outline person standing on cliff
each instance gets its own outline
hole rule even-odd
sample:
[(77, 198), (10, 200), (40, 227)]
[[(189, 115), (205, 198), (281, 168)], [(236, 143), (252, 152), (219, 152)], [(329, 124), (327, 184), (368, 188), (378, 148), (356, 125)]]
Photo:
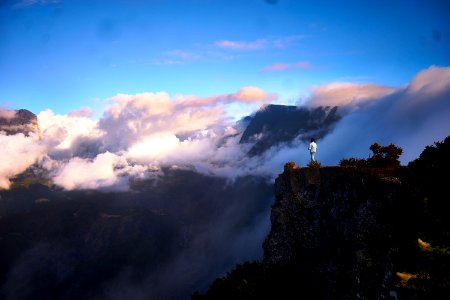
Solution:
[(311, 161), (315, 161), (315, 154), (317, 150), (317, 145), (314, 138), (311, 138), (311, 139), (308, 150), (310, 151), (311, 159)]

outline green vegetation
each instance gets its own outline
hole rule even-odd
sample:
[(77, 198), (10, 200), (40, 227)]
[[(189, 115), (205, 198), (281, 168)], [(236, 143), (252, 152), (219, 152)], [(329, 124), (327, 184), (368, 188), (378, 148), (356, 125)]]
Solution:
[(45, 198), (37, 198), (35, 201), (35, 203), (39, 204), (44, 203), (46, 203), (50, 201), (49, 199)]
[(419, 238), (417, 244), (421, 251), (417, 255), (418, 265), (413, 268), (404, 267), (413, 271), (411, 272), (406, 271), (396, 272), (398, 280), (396, 287), (405, 291), (405, 294), (411, 294), (418, 291), (424, 295), (435, 295), (438, 299), (444, 298), (450, 288), (450, 278), (447, 268), (450, 262), (450, 247), (445, 247), (433, 246)]
[(25, 178), (21, 178), (12, 182), (11, 187), (12, 189), (17, 188), (24, 188), (28, 189), (31, 185), (35, 184), (39, 184), (44, 185), (50, 188), (52, 185), (51, 181), (49, 180), (45, 180), (40, 178), (34, 177), (23, 177)]

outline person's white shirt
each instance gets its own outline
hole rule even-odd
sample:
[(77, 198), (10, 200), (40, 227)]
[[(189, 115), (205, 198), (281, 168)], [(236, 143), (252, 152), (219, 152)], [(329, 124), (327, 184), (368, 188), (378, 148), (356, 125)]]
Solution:
[(309, 152), (316, 152), (317, 150), (317, 144), (315, 142), (311, 142), (309, 145), (309, 148), (307, 148), (311, 151)]

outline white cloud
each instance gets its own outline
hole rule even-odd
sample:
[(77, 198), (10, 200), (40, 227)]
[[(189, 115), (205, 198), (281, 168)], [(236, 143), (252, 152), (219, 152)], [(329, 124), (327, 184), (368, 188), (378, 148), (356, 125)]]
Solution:
[(87, 107), (82, 107), (78, 109), (69, 113), (68, 116), (71, 117), (91, 117), (93, 112), (91, 108)]
[(27, 137), (21, 133), (19, 134), (7, 136), (7, 135), (0, 134), (0, 157), (0, 189), (5, 189), (9, 188), (11, 178), (23, 172), (34, 163), (45, 155), (45, 148), (39, 140), (38, 135), (31, 135)]
[(127, 163), (124, 158), (112, 153), (106, 152), (97, 155), (97, 157), (91, 161), (75, 157), (71, 159), (59, 169), (53, 179), (54, 183), (68, 190), (72, 190), (77, 188), (88, 189), (96, 189), (104, 187), (109, 187), (118, 184), (120, 180), (120, 174), (114, 170), (126, 167)]
[(404, 164), (418, 157), (421, 152), (426, 146), (443, 139), (450, 134), (450, 84), (450, 67), (439, 68), (431, 67), (418, 73), (406, 87), (397, 88), (395, 92), (383, 95), (383, 91), (378, 97), (373, 97), (370, 105), (364, 106), (345, 117), (336, 127), (332, 134), (328, 135), (323, 141), (319, 141), (318, 159), (328, 164), (337, 164), (341, 158), (356, 157), (367, 158), (371, 153), (368, 148), (373, 143), (388, 144), (393, 143), (403, 148), (404, 152), (401, 159)]
[[(256, 109), (278, 97), (257, 87), (249, 86), (232, 93), (202, 98), (191, 96), (180, 96), (172, 98), (166, 93), (119, 94), (109, 99), (102, 117), (97, 122), (84, 114), (56, 115), (48, 109), (37, 115), (43, 138), (19, 135), (11, 136), (0, 135), (2, 146), (0, 168), (0, 186), (7, 189), (10, 179), (37, 161), (43, 167), (50, 171), (55, 183), (66, 189), (89, 188), (125, 188), (130, 177), (150, 176), (162, 167), (191, 168), (203, 173), (231, 178), (247, 174), (257, 174), (273, 177), (282, 171), (284, 164), (290, 160), (305, 166), (309, 160), (307, 146), (295, 141), (291, 146), (281, 145), (273, 147), (261, 156), (249, 158), (246, 154), (252, 145), (238, 143), (244, 128), (234, 122), (227, 112), (237, 109), (236, 105)], [(407, 84), (402, 87), (394, 88), (370, 84), (334, 83), (313, 88), (309, 105), (343, 105), (351, 108), (330, 134), (318, 142), (317, 158), (324, 165), (336, 165), (343, 157), (366, 157), (370, 154), (368, 148), (374, 142), (385, 144), (393, 143), (404, 148), (403, 164), (416, 158), (425, 146), (444, 138), (450, 133), (450, 84), (450, 68), (431, 67), (420, 72)]]
[(239, 51), (249, 51), (267, 49), (282, 48), (286, 48), (295, 44), (306, 36), (300, 35), (290, 35), (292, 36), (276, 37), (270, 36), (272, 37), (261, 38), (254, 40), (247, 41), (239, 40), (220, 40), (215, 42), (214, 45), (219, 48), (228, 50)]
[(220, 48), (235, 50), (255, 50), (262, 49), (266, 48), (268, 43), (266, 39), (256, 39), (258, 40), (250, 41), (239, 41), (225, 40), (221, 40), (216, 42), (215, 45)]
[[(107, 100), (108, 105), (98, 122), (74, 113), (69, 116), (56, 115), (49, 110), (41, 112), (38, 117), (43, 133), (43, 141), (48, 147), (48, 152), (52, 163), (46, 162), (47, 166), (52, 172), (55, 183), (67, 189), (82, 188), (103, 188), (113, 185), (123, 186), (126, 181), (125, 176), (118, 176), (118, 169), (122, 175), (125, 169), (128, 175), (142, 176), (149, 168), (153, 170), (164, 166), (189, 167), (204, 172), (224, 175), (238, 172), (232, 171), (230, 161), (234, 160), (239, 161), (245, 157), (245, 153), (238, 143), (239, 130), (226, 114), (225, 107), (235, 103), (251, 105), (263, 103), (275, 98), (275, 94), (268, 93), (257, 87), (245, 87), (234, 93), (203, 98), (188, 96), (172, 98), (166, 93), (145, 93), (133, 95), (119, 94)], [(132, 166), (135, 174), (130, 174)]]
[(50, 110), (46, 110), (38, 113), (38, 121), (41, 134), (49, 148), (49, 149), (60, 150), (71, 148), (75, 140), (81, 137), (92, 137), (99, 138), (103, 133), (97, 126), (97, 122), (87, 117), (78, 117), (72, 114), (66, 115), (56, 115)]
[(160, 160), (174, 151), (178, 148), (180, 144), (180, 140), (174, 135), (169, 133), (170, 134), (156, 134), (145, 138), (132, 145), (127, 152), (127, 156), (135, 160), (142, 161), (156, 161)]

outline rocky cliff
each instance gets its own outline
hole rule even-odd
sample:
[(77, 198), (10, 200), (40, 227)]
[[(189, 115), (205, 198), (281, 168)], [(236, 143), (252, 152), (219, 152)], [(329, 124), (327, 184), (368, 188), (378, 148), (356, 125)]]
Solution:
[(325, 167), (319, 168), (302, 168), (287, 163), (284, 171), (275, 181), (274, 190), (276, 198), (271, 211), (271, 230), (263, 245), (264, 253), (262, 260), (241, 264), (221, 278), (216, 279), (205, 293), (195, 292), (192, 299), (298, 299), (306, 295), (311, 299), (449, 299), (450, 273), (450, 228), (448, 219), (449, 207), (449, 192), (443, 183), (449, 180), (448, 172), (437, 173), (437, 168), (444, 170), (449, 167), (449, 160), (446, 156), (450, 146), (450, 137), (445, 142), (426, 149), (420, 158), (406, 167), (388, 168)]
[(384, 298), (396, 294), (394, 275), (395, 271), (389, 258), (392, 235), (389, 228), (393, 220), (389, 217), (389, 211), (399, 195), (400, 179), (392, 174), (378, 174), (374, 176), (370, 174), (356, 174), (351, 170), (336, 167), (316, 168), (288, 169), (276, 179), (275, 188), (276, 201), (273, 206), (271, 215), (272, 229), (264, 244), (264, 265), (296, 265), (301, 278), (309, 275), (315, 279), (316, 294), (318, 298), (337, 299), (363, 299)]
[(248, 154), (251, 156), (259, 155), (270, 148), (283, 143), (292, 143), (296, 138), (305, 142), (309, 141), (311, 137), (318, 139), (323, 137), (331, 131), (336, 123), (342, 118), (338, 113), (338, 107), (318, 107), (314, 108), (279, 105), (272, 104), (258, 111), (255, 115), (244, 120), (249, 123), (242, 135), (239, 143), (252, 143), (253, 145)]

